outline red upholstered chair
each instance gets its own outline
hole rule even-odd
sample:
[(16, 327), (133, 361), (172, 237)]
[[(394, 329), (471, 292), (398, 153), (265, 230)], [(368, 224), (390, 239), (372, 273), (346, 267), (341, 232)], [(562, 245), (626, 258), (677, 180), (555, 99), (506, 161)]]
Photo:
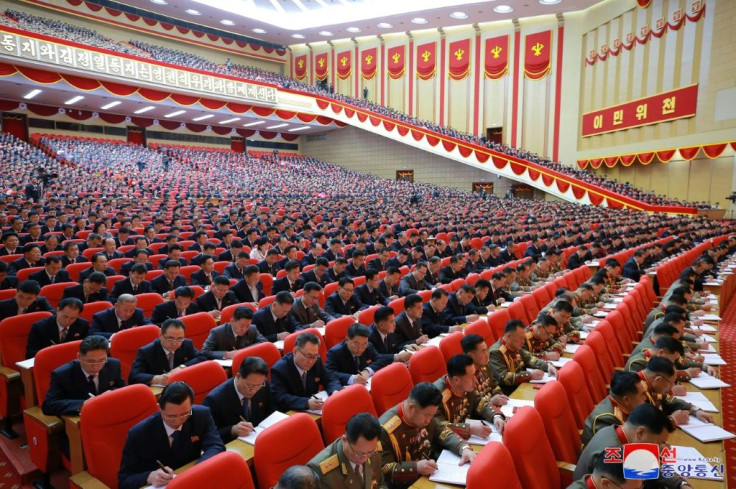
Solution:
[(355, 319), (351, 316), (342, 316), (328, 322), (325, 327), (325, 331), (324, 338), (326, 346), (328, 350), (341, 342), (347, 337), (347, 331), (351, 325), (355, 324)]
[(91, 262), (92, 257), (96, 254), (104, 251), (104, 248), (100, 247), (95, 247), (97, 248), (88, 248), (82, 251), (82, 256), (90, 260)]
[(592, 411), (595, 405), (591, 397), (584, 377), (583, 370), (577, 362), (573, 361), (565, 364), (558, 372), (558, 380), (564, 387), (575, 423), (578, 429), (583, 429), (587, 417)]
[(108, 291), (111, 291), (115, 283), (122, 280), (126, 280), (124, 279), (128, 278), (122, 275), (114, 275), (112, 276), (108, 276), (106, 282), (106, 287)]
[(454, 280), (450, 283), (451, 289), (452, 287), (452, 292), (455, 292), (459, 290), (461, 286), (465, 284), (465, 279), (460, 278)]
[(614, 368), (624, 367), (625, 363), (625, 360), (622, 353), (619, 342), (616, 338), (611, 325), (607, 320), (603, 319), (595, 326), (594, 331), (600, 333), (603, 337), (609, 357)]
[(526, 313), (526, 309), (520, 300), (516, 300), (506, 309), (511, 317), (512, 318), (521, 320), (524, 324), (528, 326), (531, 322)]
[(110, 342), (110, 356), (119, 359), (121, 364), (122, 377), (127, 381), (132, 365), (139, 349), (144, 346), (152, 342), (160, 336), (161, 331), (159, 326), (155, 325), (144, 325), (136, 327), (122, 330), (114, 334)]
[[(49, 469), (53, 467), (60, 454), (58, 437), (63, 433), (63, 422), (60, 417), (44, 415), (41, 408), (50, 384), (51, 372), (58, 367), (75, 359), (82, 340), (55, 345), (42, 349), (35, 355), (34, 370), (35, 390), (39, 406), (30, 407), (24, 411), (23, 416), (31, 461), (44, 475), (46, 481), (49, 475)], [(66, 467), (71, 468), (68, 459), (62, 455), (62, 461)]]
[(154, 269), (146, 272), (145, 276), (145, 280), (150, 281), (154, 279), (159, 276), (164, 274), (164, 270), (160, 269)]
[(18, 435), (13, 431), (11, 417), (20, 411), (22, 394), (20, 375), (17, 369), (16, 363), (25, 359), (27, 340), (32, 324), (50, 316), (51, 312), (39, 311), (11, 317), (5, 319), (0, 322), (0, 359), (2, 367), (0, 371), (0, 414), (4, 420), (3, 434), (10, 437), (14, 438)]
[(321, 423), (325, 444), (330, 444), (344, 433), (346, 425), (349, 419), (356, 414), (363, 412), (367, 412), (377, 417), (371, 395), (365, 387), (360, 385), (351, 385), (333, 394), (325, 401), (322, 412)]
[[(511, 318), (508, 310), (501, 308), (489, 314), (488, 319), (488, 323), (496, 338), (503, 336), (505, 327), (508, 322)], [(492, 345), (488, 345), (489, 347)]]
[(82, 263), (74, 263), (67, 265), (65, 269), (68, 273), (71, 280), (78, 282), (80, 273), (84, 270), (91, 267), (91, 263), (87, 262)]
[(235, 310), (239, 307), (243, 306), (248, 307), (254, 312), (258, 309), (251, 304), (247, 303), (237, 303), (226, 307), (221, 310), (221, 319), (220, 317), (221, 325), (232, 320)]
[(521, 302), (525, 309), (527, 317), (530, 323), (535, 320), (539, 313), (540, 309), (537, 305), (536, 301), (532, 294), (528, 294), (523, 296), (518, 300)]
[(584, 344), (590, 346), (594, 353), (598, 361), (597, 363), (601, 376), (604, 380), (610, 378), (614, 370), (614, 367), (611, 360), (605, 340), (601, 333), (594, 331), (589, 334), (584, 343)]
[(358, 319), (358, 323), (368, 326), (373, 325), (375, 313), (380, 306), (381, 305), (375, 305), (377, 306), (372, 306), (359, 312)]
[(486, 445), (477, 456), (475, 460), (471, 465), (468, 471), (466, 486), (467, 489), (488, 489), (490, 485), (488, 481), (493, 481), (493, 487), (497, 487), (507, 489), (522, 489), (519, 479), (514, 468), (514, 464), (508, 450), (502, 443), (496, 442), (491, 442)]
[(108, 266), (112, 267), (115, 271), (119, 274), (123, 264), (134, 261), (130, 258), (117, 258), (108, 261)]
[[(534, 404), (543, 422), (547, 437), (555, 455), (556, 459), (572, 464), (576, 463), (582, 450), (581, 439), (567, 399), (565, 388), (558, 382), (549, 382), (543, 386), (534, 398)], [(567, 484), (573, 481), (563, 481)]]
[(592, 398), (594, 404), (596, 404), (607, 395), (605, 384), (606, 384), (600, 373), (594, 351), (587, 345), (583, 345), (574, 352), (573, 358), (581, 367), (583, 371), (585, 380)]
[(188, 367), (184, 369), (177, 369), (172, 372), (169, 377), (169, 382), (184, 381), (194, 390), (194, 404), (201, 404), (203, 400), (210, 391), (227, 379), (227, 375), (222, 366), (213, 360), (209, 360)]
[(308, 415), (304, 413), (297, 413), (287, 419), (268, 428), (259, 434), (257, 443), (254, 448), (254, 464), (259, 489), (269, 489), (276, 485), (281, 474), (289, 467), (293, 465), (304, 465), (324, 448), (320, 431), (315, 421)]
[(421, 290), (423, 291), (418, 291), (417, 294), (418, 295), (422, 298), (422, 302), (425, 303), (429, 301), (431, 297), (433, 291), (431, 290)]
[(149, 317), (151, 316), (156, 305), (164, 302), (163, 297), (157, 293), (153, 292), (148, 293), (144, 293), (136, 295), (137, 303), (137, 307), (142, 309), (145, 317)]
[(394, 363), (375, 373), (371, 381), (371, 390), (370, 394), (378, 416), (382, 415), (386, 411), (400, 402), (407, 398), (414, 384), (407, 368), (403, 363)]
[(188, 469), (171, 481), (168, 485), (168, 489), (200, 489), (206, 487), (216, 487), (220, 489), (256, 489), (247, 463), (243, 457), (237, 453), (230, 451), (225, 451)]
[(180, 267), (180, 275), (184, 276), (188, 284), (192, 283), (191, 282), (191, 275), (196, 272), (200, 270), (200, 267), (196, 265), (188, 265)]
[(522, 488), (547, 489), (562, 489), (563, 485), (561, 476), (559, 472), (554, 453), (545, 433), (543, 422), (537, 410), (529, 406), (521, 408), (508, 422), (504, 431), (504, 444), (508, 449), (514, 464)]
[[(122, 455), (122, 449), (129, 430), (136, 424), (158, 410), (156, 398), (149, 387), (141, 384), (135, 384), (102, 394), (84, 403), (81, 412), (81, 418), (84, 422), (80, 423), (83, 448), (87, 465), (87, 475), (93, 477), (108, 487), (117, 487), (117, 477)], [(82, 473), (76, 477), (81, 478)]]
[(252, 345), (237, 351), (233, 357), (232, 365), (231, 369), (233, 376), (237, 373), (241, 364), (246, 357), (258, 357), (264, 360), (268, 364), (269, 370), (281, 357), (281, 353), (273, 343), (269, 342), (265, 342)]
[(276, 297), (275, 295), (270, 295), (261, 299), (258, 303), (258, 308), (260, 309), (265, 307), (271, 304), (275, 301)]
[(47, 285), (42, 287), (39, 295), (45, 297), (52, 307), (56, 308), (61, 299), (66, 288), (78, 285), (76, 282), (64, 282), (60, 283), (56, 283)]
[(456, 331), (441, 340), (439, 347), (446, 364), (453, 355), (463, 353), (461, 342), (464, 335), (462, 331)]
[(16, 276), (18, 284), (22, 283), (23, 281), (27, 280), (29, 275), (44, 269), (44, 267), (33, 267), (17, 270)]
[[(169, 255), (163, 254), (154, 254), (149, 257), (147, 261), (152, 264), (154, 270), (161, 270), (159, 268), (161, 260), (167, 260)], [(152, 246), (160, 243), (152, 243), (149, 247), (154, 253), (158, 250), (153, 249)], [(147, 280), (151, 280), (147, 277), (146, 278)]]
[(200, 351), (211, 330), (217, 326), (217, 324), (213, 317), (208, 312), (200, 312), (180, 317), (180, 319), (185, 325), (186, 338), (191, 339), (196, 349)]
[(539, 310), (543, 309), (544, 307), (548, 305), (551, 300), (545, 287), (540, 287), (533, 291), (532, 294)]
[(272, 285), (274, 280), (273, 276), (267, 273), (261, 273), (259, 279), (263, 286), (263, 291), (266, 296), (271, 295)]
[(434, 347), (426, 347), (421, 349), (412, 355), (409, 362), (409, 372), (415, 385), (420, 382), (434, 382), (447, 373), (445, 360), (440, 350)]
[(489, 348), (497, 339), (494, 333), (491, 329), (486, 319), (484, 318), (479, 318), (479, 319), (469, 324), (464, 330), (464, 335), (476, 334), (482, 337), (486, 343)]
[(298, 336), (305, 333), (311, 333), (318, 337), (320, 341), (319, 350), (319, 354), (324, 364), (325, 360), (326, 362), (327, 350), (324, 339), (320, 333), (316, 328), (308, 328), (304, 330), (297, 331), (287, 336), (284, 340), (283, 355), (293, 352), (295, 342)]
[(405, 310), (404, 299), (402, 296), (401, 298), (399, 298), (389, 302), (388, 307), (392, 308), (394, 312), (394, 315), (397, 316), (402, 312)]
[(0, 290), (0, 300), (6, 300), (15, 297), (17, 293), (17, 289), (7, 289), (5, 290)]
[(82, 313), (78, 316), (84, 319), (91, 323), (92, 322), (92, 318), (96, 313), (107, 309), (113, 306), (113, 304), (107, 301), (97, 301), (85, 304)]

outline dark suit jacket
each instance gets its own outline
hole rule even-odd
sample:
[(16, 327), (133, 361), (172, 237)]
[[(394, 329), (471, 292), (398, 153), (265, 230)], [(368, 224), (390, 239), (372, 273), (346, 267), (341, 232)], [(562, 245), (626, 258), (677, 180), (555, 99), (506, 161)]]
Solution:
[(466, 274), (466, 271), (462, 269), (455, 273), (449, 265), (440, 269), (439, 281), (444, 284), (449, 284), (453, 281), (457, 279), (465, 278)]
[(81, 284), (70, 287), (68, 287), (63, 291), (62, 299), (69, 297), (73, 297), (77, 298), (83, 302), (83, 303), (87, 303), (99, 301), (103, 301), (107, 300), (107, 291), (106, 287), (102, 287), (97, 293), (93, 293), (85, 299), (84, 292), (84, 286)]
[(369, 341), (375, 350), (380, 355), (391, 355), (391, 360), (393, 361), (393, 355), (400, 352), (403, 348), (399, 341), (399, 340), (395, 333), (387, 333), (385, 343), (374, 323), (370, 328), (371, 330)]
[(387, 299), (392, 296), (399, 296), (399, 284), (395, 284), (395, 285), (389, 288), (386, 282), (382, 279), (379, 283), (378, 289), (382, 295), (386, 297)]
[(451, 293), (448, 299), (447, 306), (443, 312), (445, 324), (451, 324), (455, 325), (467, 323), (466, 316), (473, 313), (468, 306), (464, 306), (460, 304), (457, 298), (457, 293)]
[(305, 391), (298, 371), (294, 363), (293, 353), (289, 353), (280, 359), (271, 369), (271, 389), (277, 409), (285, 412), (289, 410), (307, 410), (309, 397), (315, 394), (322, 388), (330, 394), (341, 389), (340, 382), (329, 373), (323, 366), (321, 359), (317, 359), (314, 365), (307, 373), (307, 387)]
[[(78, 281), (80, 284), (84, 282), (89, 275), (94, 272), (94, 267), (90, 267), (80, 272)], [(107, 267), (103, 273), (107, 277), (113, 276), (117, 274), (112, 267)]]
[(91, 335), (100, 335), (109, 338), (112, 334), (124, 329), (128, 329), (137, 326), (147, 324), (142, 308), (136, 308), (134, 313), (128, 320), (124, 321), (118, 327), (118, 321), (114, 307), (97, 313), (93, 315), (92, 321), (89, 333)]
[(297, 298), (294, 303), (291, 310), (291, 314), (299, 325), (298, 329), (305, 328), (309, 328), (312, 323), (318, 320), (322, 320), (325, 324), (334, 319), (335, 318), (326, 313), (317, 302), (312, 308), (307, 308), (303, 303), (301, 298)]
[(290, 313), (282, 318), (274, 320), (270, 305), (268, 305), (255, 312), (253, 318), (253, 323), (268, 341), (275, 342), (279, 333), (286, 332), (292, 333), (296, 331), (299, 326), (294, 317)]
[(338, 292), (336, 291), (327, 298), (325, 302), (325, 311), (332, 316), (337, 318), (346, 315), (351, 315), (360, 310), (368, 308), (353, 294), (348, 302), (344, 303), (340, 297)]
[(226, 261), (233, 262), (235, 261), (237, 257), (233, 255), (232, 250), (228, 249), (217, 255), (216, 260), (217, 261)]
[[(153, 310), (150, 320), (151, 323), (161, 325), (166, 319), (179, 317), (175, 302), (171, 300), (156, 305)], [(192, 301), (185, 311), (185, 315), (193, 314), (200, 311), (199, 310), (196, 302)]]
[[(198, 285), (203, 287), (207, 286), (212, 285), (211, 279), (208, 279), (203, 270), (199, 270), (191, 275), (191, 285)], [(221, 274), (213, 270), (211, 274), (212, 279), (213, 279)]]
[(265, 260), (261, 260), (257, 265), (261, 273), (266, 273), (270, 274), (275, 277), (278, 272), (281, 268), (279, 266), (279, 262), (274, 262), (274, 264), (270, 266), (268, 264)]
[[(382, 271), (386, 270), (386, 266), (381, 262), (380, 258), (376, 257), (368, 262), (368, 268), (372, 268), (379, 271)], [(388, 264), (388, 259), (387, 262)]]
[[(165, 270), (165, 264), (170, 260), (167, 258), (162, 258), (159, 262), (159, 269)], [(178, 260), (181, 266), (183, 267), (188, 265), (187, 261), (183, 258), (179, 258)], [(161, 247), (163, 248), (159, 250), (158, 254), (168, 254), (167, 252), (163, 250), (166, 247)]]
[[(33, 273), (28, 276), (28, 280), (34, 280), (39, 283), (42, 287), (51, 284), (50, 279), (45, 269)], [(65, 270), (61, 269), (56, 275), (54, 283), (63, 283), (71, 281), (68, 274)]]
[[(121, 267), (120, 268), (120, 273), (118, 274), (125, 276), (129, 276), (131, 268), (135, 265), (135, 261), (131, 261), (129, 262), (123, 263)], [(153, 269), (153, 264), (149, 262), (146, 262), (145, 265), (148, 271), (154, 270)]]
[(415, 343), (418, 338), (424, 334), (422, 330), (422, 323), (421, 319), (412, 322), (405, 312), (401, 312), (395, 319), (396, 327), (394, 333), (400, 346), (403, 347), (409, 344)]
[[(137, 251), (136, 247), (125, 252), (125, 257), (129, 258), (133, 258), (138, 250)], [(150, 257), (151, 256), (156, 254), (158, 253), (154, 253), (151, 249), (145, 248), (144, 249), (149, 252), (148, 253)]]
[[(42, 408), (44, 414), (51, 416), (74, 415), (78, 414), (83, 402), (90, 398), (87, 379), (78, 360), (74, 360), (59, 367), (51, 372), (50, 384)], [(108, 358), (107, 362), (99, 373), (97, 391), (94, 395), (123, 387), (125, 383), (121, 376), (121, 368), (119, 360), (112, 358)]]
[(302, 273), (301, 277), (304, 281), (304, 283), (313, 282), (317, 283), (323, 287), (332, 281), (326, 272), (321, 277), (317, 277), (314, 271), (310, 269), (310, 271)]
[(388, 304), (387, 298), (382, 292), (381, 294), (380, 288), (371, 290), (369, 290), (367, 283), (359, 286), (355, 289), (355, 293), (362, 304), (369, 306), (380, 305), (384, 306)]
[(499, 304), (498, 303), (498, 299), (503, 298), (506, 302), (510, 302), (514, 300), (514, 297), (503, 289), (494, 289), (492, 286), (491, 294), (493, 294), (493, 300), (495, 305)]
[(625, 263), (622, 272), (622, 276), (633, 280), (638, 282), (641, 277), (645, 272), (644, 270), (640, 268), (638, 264), (632, 256)]
[[(60, 343), (59, 334), (56, 315), (43, 319), (33, 324), (28, 337), (26, 353), (26, 358), (32, 358), (42, 349)], [(78, 318), (75, 322), (70, 325), (64, 342), (74, 341), (83, 339), (88, 335), (89, 325), (88, 321), (82, 318)]]
[(267, 342), (266, 338), (262, 335), (254, 324), (251, 324), (249, 328), (243, 336), (235, 337), (230, 323), (226, 323), (212, 329), (209, 334), (205, 342), (201, 351), (202, 355), (209, 359), (220, 359), (224, 358), (224, 352), (238, 350), (257, 343)]
[(258, 291), (258, 297), (253, 297), (249, 288), (247, 284), (243, 278), (230, 288), (230, 291), (234, 292), (236, 296), (240, 302), (250, 302), (257, 303), (266, 296), (263, 290), (263, 286), (261, 282), (258, 282), (256, 287)]
[(353, 375), (357, 374), (364, 369), (369, 368), (375, 372), (379, 370), (393, 361), (393, 354), (389, 355), (378, 355), (370, 340), (367, 347), (359, 358), (359, 369), (356, 365), (353, 355), (349, 350), (345, 340), (330, 349), (327, 354), (327, 359), (325, 367), (332, 377), (337, 378), (343, 386), (347, 385)]
[(274, 281), (272, 285), (271, 295), (276, 295), (278, 292), (283, 291), (295, 292), (303, 288), (304, 284), (303, 280), (299, 278), (294, 282), (290, 284), (287, 277), (283, 277)]
[(147, 485), (147, 476), (158, 468), (157, 461), (174, 470), (195, 460), (203, 461), (225, 450), (208, 407), (193, 405), (192, 416), (183, 423), (179, 437), (172, 446), (165, 430), (161, 412), (157, 412), (134, 426), (129, 432), (124, 446), (118, 478), (118, 489), (137, 489)]
[(108, 300), (114, 304), (120, 295), (127, 294), (135, 295), (152, 292), (151, 282), (144, 280), (138, 285), (136, 291), (133, 293), (133, 287), (130, 279), (118, 280), (113, 286), (113, 288), (109, 295)]
[(23, 256), (10, 263), (9, 271), (9, 275), (13, 276), (17, 275), (17, 271), (23, 269), (43, 266), (45, 263), (45, 259), (41, 258), (39, 261), (32, 265), (30, 265)]
[(170, 288), (168, 281), (164, 275), (159, 276), (154, 278), (151, 282), (152, 291), (158, 293), (162, 295), (170, 290), (174, 290), (178, 287), (183, 286), (187, 286), (187, 283), (185, 277), (181, 275), (177, 275), (173, 283), (173, 288)]
[(232, 291), (228, 290), (228, 291), (221, 301), (221, 307), (218, 309), (216, 300), (212, 291), (208, 291), (197, 298), (196, 304), (199, 311), (209, 312), (214, 310), (221, 310), (224, 308), (239, 302), (236, 296)]
[[(243, 408), (232, 378), (229, 378), (210, 392), (204, 399), (202, 404), (210, 408), (213, 419), (223, 442), (228, 443), (236, 438), (232, 433), (232, 427), (240, 422), (243, 415)], [(246, 420), (256, 426), (275, 411), (272, 400), (270, 386), (267, 381), (265, 386), (256, 392), (251, 399), (250, 408)]]
[(239, 280), (243, 279), (244, 277), (241, 270), (239, 270), (235, 263), (231, 263), (225, 267), (224, 271), (224, 275), (230, 279), (234, 279)]
[[(0, 321), (9, 317), (16, 316), (18, 313), (18, 306), (15, 297), (0, 301)], [(35, 300), (27, 309), (26, 313), (42, 311), (48, 311), (53, 313), (54, 309), (47, 300), (46, 298), (38, 296)]]
[(358, 268), (355, 267), (352, 262), (347, 265), (346, 270), (347, 275), (351, 277), (356, 277), (365, 275), (366, 271), (366, 269), (364, 265)]
[[(129, 384), (141, 383), (149, 386), (154, 376), (169, 372), (169, 366), (165, 351), (162, 347), (160, 337), (151, 343), (139, 349), (130, 371), (129, 378)], [(185, 339), (174, 355), (174, 368), (183, 365), (189, 366), (201, 362), (203, 359), (195, 348), (191, 340)]]
[(444, 311), (436, 312), (434, 310), (429, 302), (423, 304), (423, 312), (421, 320), (423, 333), (428, 335), (428, 337), (432, 338), (437, 336), (441, 333), (446, 333), (449, 331), (449, 327), (446, 322), (444, 315)]
[(18, 284), (17, 279), (17, 277), (9, 276), (11, 275), (6, 275), (5, 279), (1, 282), (0, 283), (0, 290), (3, 290), (16, 289)]
[(573, 270), (585, 264), (586, 257), (580, 258), (580, 257), (577, 252), (571, 255), (568, 261), (567, 266), (568, 269)]
[(416, 278), (411, 272), (403, 277), (400, 282), (399, 289), (399, 295), (404, 296), (417, 293), (418, 291), (431, 289), (424, 279), (420, 283)]

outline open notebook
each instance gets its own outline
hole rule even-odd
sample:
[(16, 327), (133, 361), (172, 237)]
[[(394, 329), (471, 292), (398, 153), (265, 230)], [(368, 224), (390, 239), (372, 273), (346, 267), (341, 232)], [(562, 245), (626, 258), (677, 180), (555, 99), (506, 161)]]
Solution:
[(255, 445), (258, 434), (265, 430), (265, 429), (278, 423), (279, 422), (289, 418), (288, 415), (279, 411), (276, 411), (262, 421), (259, 425), (255, 427), (253, 432), (248, 435), (244, 437), (239, 437), (238, 439), (247, 443), (251, 445)]
[(471, 464), (459, 465), (461, 458), (447, 450), (443, 450), (437, 461), (438, 470), (428, 477), (430, 481), (441, 483), (466, 486), (467, 474)]

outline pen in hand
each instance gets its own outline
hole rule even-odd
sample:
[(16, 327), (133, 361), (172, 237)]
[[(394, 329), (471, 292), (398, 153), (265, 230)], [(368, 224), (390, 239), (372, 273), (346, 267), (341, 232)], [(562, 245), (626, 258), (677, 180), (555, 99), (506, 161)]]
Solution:
[(172, 472), (170, 468), (169, 470), (160, 460), (156, 460), (157, 465), (161, 468), (160, 469), (170, 476), (174, 475), (173, 474), (173, 470)]

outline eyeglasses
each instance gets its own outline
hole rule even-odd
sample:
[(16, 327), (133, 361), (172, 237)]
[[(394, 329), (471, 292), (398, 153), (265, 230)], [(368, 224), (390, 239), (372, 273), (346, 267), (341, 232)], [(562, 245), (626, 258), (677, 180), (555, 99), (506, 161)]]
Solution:
[(266, 384), (265, 379), (264, 381), (258, 384), (250, 384), (243, 382), (242, 385), (248, 390), (258, 390), (264, 387)]
[(80, 359), (80, 362), (89, 365), (103, 365), (107, 363), (107, 358), (99, 360), (94, 360)]
[(163, 339), (168, 342), (175, 343), (181, 343), (186, 339), (184, 338), (176, 338), (168, 337), (164, 336)]
[(187, 419), (192, 416), (193, 412), (189, 411), (188, 413), (172, 415), (162, 415), (163, 419), (174, 421), (180, 419)]
[(350, 447), (354, 455), (358, 458), (369, 458), (376, 454), (378, 450), (374, 450), (366, 452), (356, 450), (354, 446), (351, 443), (347, 442)]
[(319, 358), (321, 356), (318, 354), (308, 354), (304, 353), (304, 351), (300, 349), (295, 349), (308, 360), (315, 360)]
[(368, 347), (368, 342), (362, 343), (360, 343), (354, 340), (351, 340), (350, 342), (354, 348), (359, 349), (364, 349)]

